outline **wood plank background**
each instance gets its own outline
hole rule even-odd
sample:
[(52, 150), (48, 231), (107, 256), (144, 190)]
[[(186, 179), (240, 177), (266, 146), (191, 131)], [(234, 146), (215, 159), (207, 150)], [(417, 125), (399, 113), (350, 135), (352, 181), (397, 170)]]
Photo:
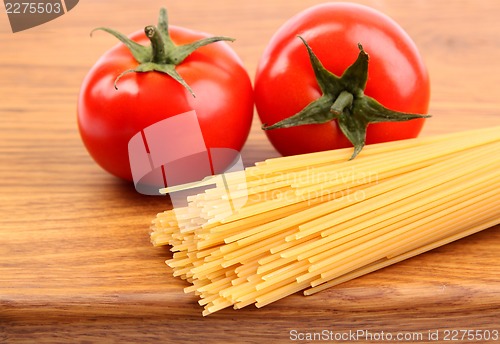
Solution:
[[(117, 41), (107, 34), (88, 35), (93, 27), (108, 26), (128, 34), (156, 21), (158, 9), (163, 5), (169, 9), (171, 23), (212, 33), (237, 37), (232, 45), (253, 77), (259, 57), (274, 31), (292, 15), (320, 1), (309, 0), (225, 1), (166, 0), (138, 1), (131, 0), (111, 1), (85, 0), (63, 17), (35, 28), (13, 34), (2, 8), (0, 20), (0, 342), (40, 342), (115, 342), (222, 343), (290, 342), (290, 330), (344, 332), (362, 330), (395, 334), (399, 332), (422, 333), (426, 340), (429, 331), (439, 331), (442, 340), (446, 329), (468, 329), (499, 330), (500, 286), (500, 232), (498, 226), (412, 259), (307, 298), (298, 294), (261, 309), (225, 310), (203, 319), (195, 296), (182, 294), (184, 283), (172, 277), (163, 262), (169, 255), (167, 249), (154, 249), (149, 242), (149, 223), (156, 213), (169, 207), (163, 198), (140, 196), (132, 187), (109, 176), (93, 163), (81, 143), (76, 126), (76, 100), (83, 77), (99, 56)], [(432, 84), (431, 113), (435, 116), (428, 121), (422, 135), (427, 135), (500, 125), (500, 1), (363, 0), (359, 1), (386, 13), (400, 23), (414, 39), (428, 65)], [(257, 117), (243, 155), (246, 164), (277, 155), (259, 128)]]

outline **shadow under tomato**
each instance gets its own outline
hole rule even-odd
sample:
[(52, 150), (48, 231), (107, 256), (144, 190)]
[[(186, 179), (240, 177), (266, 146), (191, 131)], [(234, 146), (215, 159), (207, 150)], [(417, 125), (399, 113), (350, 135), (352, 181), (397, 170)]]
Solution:
[(106, 189), (110, 197), (121, 200), (122, 202), (126, 202), (128, 206), (134, 207), (134, 206), (159, 208), (159, 211), (164, 211), (172, 208), (172, 204), (169, 195), (161, 195), (155, 196), (142, 194), (136, 191), (133, 183), (117, 178), (110, 177), (106, 184)]

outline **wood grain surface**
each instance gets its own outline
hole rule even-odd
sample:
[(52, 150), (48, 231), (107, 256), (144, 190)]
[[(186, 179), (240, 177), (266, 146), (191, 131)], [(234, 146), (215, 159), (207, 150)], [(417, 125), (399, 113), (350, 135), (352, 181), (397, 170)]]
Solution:
[[(169, 255), (167, 248), (153, 248), (149, 241), (149, 224), (155, 214), (170, 207), (163, 198), (140, 196), (131, 186), (106, 174), (89, 157), (80, 140), (76, 124), (76, 101), (81, 83), (87, 71), (102, 53), (117, 42), (105, 33), (88, 36), (93, 27), (108, 26), (129, 34), (155, 21), (159, 7), (169, 8), (171, 23), (204, 31), (239, 38), (232, 44), (252, 76), (260, 55), (275, 30), (291, 16), (320, 1), (308, 0), (228, 1), (163, 0), (141, 1), (128, 0), (112, 1), (84, 0), (64, 16), (38, 27), (13, 34), (2, 8), (0, 20), (0, 342), (77, 343), (107, 342), (224, 343), (292, 343), (291, 331), (308, 332), (327, 330), (336, 333), (364, 330), (374, 333), (422, 333), (414, 342), (429, 342), (429, 331), (438, 331), (442, 341), (447, 329), (500, 330), (500, 231), (498, 226), (433, 251), (309, 297), (297, 294), (260, 309), (252, 307), (237, 311), (227, 309), (205, 318), (195, 296), (181, 291), (186, 284), (172, 276), (164, 261)], [(364, 0), (360, 1), (391, 16), (413, 37), (428, 66), (432, 84), (431, 113), (435, 116), (428, 121), (422, 135), (432, 135), (500, 124), (500, 1), (395, 1)], [(247, 164), (277, 155), (259, 128), (257, 117), (242, 156)]]

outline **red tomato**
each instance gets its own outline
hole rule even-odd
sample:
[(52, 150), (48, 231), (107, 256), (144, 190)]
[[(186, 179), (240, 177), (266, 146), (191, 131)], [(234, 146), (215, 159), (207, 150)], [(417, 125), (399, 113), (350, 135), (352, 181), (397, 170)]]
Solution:
[[(229, 148), (239, 151), (246, 140), (250, 129), (253, 114), (253, 92), (249, 76), (235, 52), (224, 42), (218, 42), (200, 47), (174, 68), (192, 90), (195, 96), (184, 86), (167, 74), (156, 71), (127, 73), (116, 82), (116, 90), (114, 85), (117, 78), (122, 72), (137, 68), (139, 64), (125, 44), (120, 43), (108, 51), (97, 61), (84, 80), (78, 100), (78, 123), (81, 136), (88, 151), (95, 161), (107, 171), (116, 176), (128, 180), (132, 180), (131, 170), (128, 155), (128, 142), (137, 133), (145, 128), (162, 120), (192, 110), (196, 111), (207, 148)], [(189, 43), (208, 37), (206, 34), (175, 26), (168, 26), (171, 39), (177, 46)], [(130, 35), (130, 39), (145, 46), (150, 42), (143, 30)]]
[[(422, 114), (427, 113), (430, 95), (430, 85), (427, 70), (414, 43), (405, 31), (394, 21), (385, 15), (373, 9), (361, 5), (349, 3), (326, 3), (308, 9), (293, 17), (280, 28), (272, 38), (259, 63), (255, 79), (255, 100), (258, 113), (262, 122), (269, 125), (293, 116), (322, 95), (304, 43), (296, 36), (300, 35), (306, 41), (319, 60), (328, 71), (340, 77), (355, 60), (359, 53), (358, 42), (369, 55), (368, 73), (364, 95), (372, 97), (388, 109), (407, 113)], [(266, 134), (276, 149), (283, 155), (291, 155), (353, 146), (340, 129), (337, 119), (317, 124), (309, 124), (286, 128), (267, 130)], [(373, 143), (417, 137), (424, 123), (423, 117), (405, 122), (390, 122), (369, 124), (366, 134), (366, 143)]]

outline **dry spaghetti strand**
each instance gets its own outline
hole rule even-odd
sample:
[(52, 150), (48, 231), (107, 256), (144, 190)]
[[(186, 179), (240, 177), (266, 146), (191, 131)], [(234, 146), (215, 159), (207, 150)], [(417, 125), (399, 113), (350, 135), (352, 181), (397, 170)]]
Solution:
[[(151, 241), (156, 246), (170, 246), (173, 254), (166, 262), (173, 271), (173, 275), (189, 282), (184, 292), (193, 292), (200, 297), (199, 304), (204, 307), (203, 315), (208, 315), (229, 307), (240, 309), (252, 304), (261, 307), (303, 290), (305, 295), (310, 295), (491, 227), (500, 222), (500, 128), (496, 127), (432, 137), (413, 139), (367, 146), (355, 160), (348, 161), (352, 149), (322, 152), (266, 160), (239, 172), (233, 172), (205, 179), (201, 184), (212, 187), (201, 193), (189, 196), (187, 206), (158, 213), (152, 224)], [(193, 183), (160, 190), (165, 193), (201, 185)]]

